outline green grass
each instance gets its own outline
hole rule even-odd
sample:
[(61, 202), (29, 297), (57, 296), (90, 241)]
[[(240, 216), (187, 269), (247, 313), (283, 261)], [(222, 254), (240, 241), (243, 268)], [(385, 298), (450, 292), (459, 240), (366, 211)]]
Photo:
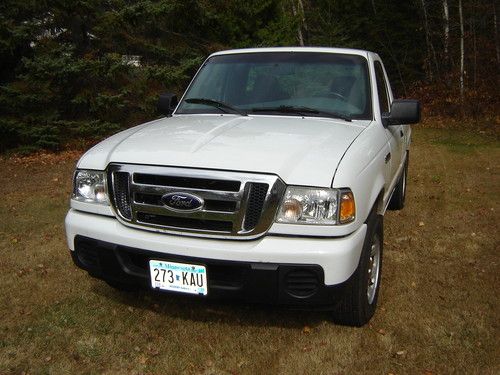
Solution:
[(446, 146), (449, 151), (461, 154), (469, 154), (473, 153), (479, 149), (481, 150), (499, 148), (500, 143), (495, 136), (487, 136), (483, 133), (476, 131), (441, 130), (425, 129), (426, 135), (430, 138), (431, 144)]
[(0, 268), (0, 374), (122, 373), (173, 374), (212, 374), (309, 373), (342, 374), (363, 373), (384, 374), (463, 373), (494, 374), (500, 372), (498, 313), (500, 309), (496, 287), (499, 283), (498, 223), (499, 219), (499, 142), (490, 136), (467, 132), (415, 128), (410, 167), (407, 206), (402, 212), (388, 212), (385, 218), (384, 270), (379, 308), (371, 324), (358, 329), (333, 325), (327, 312), (294, 311), (266, 306), (211, 302), (147, 292), (119, 293), (72, 265), (65, 242), (63, 222), (67, 208), (74, 157), (49, 159), (3, 159), (0, 164)]

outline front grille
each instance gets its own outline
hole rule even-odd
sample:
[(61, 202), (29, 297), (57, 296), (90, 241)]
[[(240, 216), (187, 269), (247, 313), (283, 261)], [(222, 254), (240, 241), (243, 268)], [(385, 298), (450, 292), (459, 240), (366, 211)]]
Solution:
[[(199, 236), (254, 238), (268, 230), (273, 221), (280, 200), (285, 190), (285, 185), (278, 177), (273, 175), (163, 167), (136, 165), (125, 165), (111, 164), (108, 169), (109, 190), (112, 203), (119, 218), (125, 224), (146, 229)], [(202, 203), (201, 207), (191, 210), (174, 209), (165, 205), (162, 197), (171, 193), (196, 195)]]

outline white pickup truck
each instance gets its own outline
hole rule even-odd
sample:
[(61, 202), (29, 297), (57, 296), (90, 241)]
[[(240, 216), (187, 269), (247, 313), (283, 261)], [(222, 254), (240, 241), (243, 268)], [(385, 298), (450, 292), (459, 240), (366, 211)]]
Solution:
[(261, 48), (217, 52), (208, 57), (196, 74), (179, 102), (171, 93), (160, 96), (159, 109), (166, 117), (123, 131), (94, 146), (79, 160), (74, 176), (74, 190), (65, 223), (68, 243), (74, 263), (92, 275), (122, 290), (143, 286), (162, 291), (195, 295), (201, 298), (228, 298), (301, 307), (329, 308), (336, 323), (358, 326), (365, 324), (374, 315), (381, 278), (383, 241), (383, 216), (387, 208), (400, 209), (404, 206), (411, 124), (420, 120), (420, 104), (412, 100), (395, 100), (381, 60), (377, 54), (362, 50), (327, 48)]

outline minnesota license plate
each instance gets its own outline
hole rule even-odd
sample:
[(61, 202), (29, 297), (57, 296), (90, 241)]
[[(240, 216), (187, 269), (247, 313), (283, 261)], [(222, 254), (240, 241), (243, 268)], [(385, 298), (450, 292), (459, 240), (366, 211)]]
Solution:
[(179, 263), (157, 260), (150, 260), (149, 262), (151, 282), (151, 286), (156, 289), (173, 291), (191, 294), (207, 295), (207, 275), (205, 266)]

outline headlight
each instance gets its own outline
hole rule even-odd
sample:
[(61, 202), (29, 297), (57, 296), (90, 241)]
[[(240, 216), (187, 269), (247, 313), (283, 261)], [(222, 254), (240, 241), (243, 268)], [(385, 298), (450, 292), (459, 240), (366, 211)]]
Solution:
[(287, 189), (277, 216), (276, 221), (280, 223), (309, 224), (318, 224), (327, 225), (344, 224), (355, 220), (355, 208), (354, 197), (351, 191), (347, 189), (326, 189), (289, 186)]
[(74, 188), (72, 198), (79, 201), (94, 203), (107, 204), (109, 203), (106, 187), (106, 175), (104, 171), (82, 170), (78, 170), (75, 172), (74, 183)]

